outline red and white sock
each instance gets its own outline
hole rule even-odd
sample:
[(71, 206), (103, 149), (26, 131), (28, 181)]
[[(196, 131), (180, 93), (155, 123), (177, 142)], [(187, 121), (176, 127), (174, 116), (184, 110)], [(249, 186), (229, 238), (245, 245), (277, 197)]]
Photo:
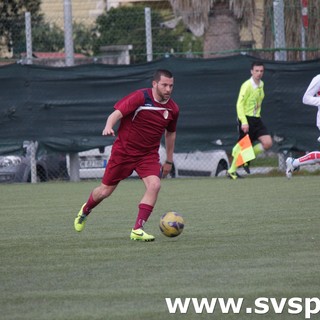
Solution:
[(306, 155), (294, 160), (293, 162), (293, 166), (295, 167), (307, 165), (311, 165), (320, 162), (320, 152), (316, 151), (315, 151), (307, 154)]

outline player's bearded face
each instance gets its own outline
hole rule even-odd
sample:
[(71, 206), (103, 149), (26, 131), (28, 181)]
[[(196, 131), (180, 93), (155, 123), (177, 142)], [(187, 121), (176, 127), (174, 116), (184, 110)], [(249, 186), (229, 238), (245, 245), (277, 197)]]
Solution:
[(154, 83), (153, 88), (154, 86), (155, 92), (157, 97), (156, 97), (159, 102), (164, 102), (170, 99), (172, 93), (173, 87), (173, 78), (171, 78), (161, 77), (159, 81)]

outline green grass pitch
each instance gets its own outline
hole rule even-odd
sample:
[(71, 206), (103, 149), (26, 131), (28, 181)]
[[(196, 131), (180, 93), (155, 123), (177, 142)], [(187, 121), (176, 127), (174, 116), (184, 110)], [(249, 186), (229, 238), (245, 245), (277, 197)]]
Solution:
[[(265, 315), (245, 314), (223, 314), (217, 310), (212, 314), (196, 314), (192, 307), (187, 314), (169, 314), (164, 298), (244, 298), (246, 306), (250, 306), (257, 297), (293, 298), (319, 297), (320, 280), (320, 253), (319, 177), (294, 177), (289, 181), (285, 177), (251, 178), (233, 181), (224, 178), (208, 179), (164, 179), (157, 204), (151, 217), (146, 225), (146, 231), (157, 236), (153, 243), (130, 242), (129, 235), (137, 214), (137, 205), (145, 189), (141, 181), (134, 179), (123, 181), (112, 196), (103, 202), (92, 212), (82, 233), (75, 232), (73, 228), (74, 218), (91, 191), (99, 182), (0, 185), (1, 220), (0, 245), (0, 318), (4, 320), (79, 320), (104, 319), (108, 320), (225, 319), (304, 319), (303, 312), (296, 315), (286, 313), (278, 314), (271, 311)], [(182, 214), (185, 220), (185, 229), (178, 238), (167, 238), (161, 235), (158, 225), (160, 216), (167, 211), (176, 211)]]

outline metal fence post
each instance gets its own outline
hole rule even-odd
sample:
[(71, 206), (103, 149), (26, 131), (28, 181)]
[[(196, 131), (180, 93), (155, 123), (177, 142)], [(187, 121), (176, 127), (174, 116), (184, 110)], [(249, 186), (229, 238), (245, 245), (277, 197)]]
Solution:
[(25, 12), (25, 24), (26, 42), (26, 50), (27, 58), (26, 62), (27, 64), (31, 64), (33, 63), (32, 56), (33, 52), (32, 47), (32, 33), (31, 20), (31, 16), (30, 12)]
[[(31, 20), (31, 16), (30, 12), (25, 12), (25, 23), (26, 45), (26, 63), (30, 65), (31, 64), (33, 63), (33, 59), (32, 54), (33, 56), (32, 43), (32, 31)], [(33, 141), (30, 141), (30, 157), (31, 179), (31, 183), (37, 183), (37, 168), (36, 161), (37, 143)]]
[(280, 172), (284, 172), (286, 169), (286, 159), (288, 152), (289, 151), (282, 151), (278, 153), (278, 169)]
[[(65, 60), (66, 66), (74, 66), (74, 51), (73, 38), (72, 15), (72, 7), (71, 0), (64, 0), (64, 30), (65, 52)], [(78, 182), (80, 179), (79, 168), (80, 170), (79, 162), (79, 158), (78, 153), (69, 153), (70, 165), (70, 181)]]
[(148, 7), (146, 7), (145, 10), (145, 20), (146, 38), (146, 43), (147, 61), (149, 62), (153, 60), (153, 56), (152, 39), (152, 34), (151, 15), (151, 9)]
[(66, 66), (73, 66), (74, 64), (74, 53), (73, 36), (72, 15), (72, 7), (71, 0), (64, 0), (64, 33), (65, 53), (65, 60)]
[[(276, 0), (273, 2), (274, 14), (274, 29), (275, 37), (274, 41), (275, 45), (275, 48), (280, 48), (285, 49), (286, 47), (285, 31), (284, 18), (284, 5), (283, 0)], [(287, 54), (285, 50), (280, 50), (275, 52), (275, 60), (282, 61), (286, 61), (287, 59)]]
[(31, 183), (37, 183), (37, 168), (36, 161), (37, 143), (33, 141), (30, 141), (30, 156), (31, 174)]

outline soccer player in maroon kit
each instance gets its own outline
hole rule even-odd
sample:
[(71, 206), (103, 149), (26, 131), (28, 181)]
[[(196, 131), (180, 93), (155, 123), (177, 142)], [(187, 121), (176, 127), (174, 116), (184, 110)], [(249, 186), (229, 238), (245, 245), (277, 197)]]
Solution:
[[(91, 211), (95, 207), (103, 200), (111, 195), (120, 181), (130, 176), (134, 169), (145, 184), (146, 190), (139, 204), (137, 218), (130, 235), (131, 240), (153, 241), (154, 237), (144, 231), (143, 227), (151, 214), (156, 202), (161, 186), (160, 178), (165, 176), (172, 170), (174, 148), (176, 137), (176, 127), (179, 114), (179, 107), (171, 98), (174, 82), (173, 74), (169, 70), (160, 69), (155, 72), (152, 83), (152, 88), (140, 89), (128, 95), (116, 103), (114, 107), (115, 111), (110, 114), (102, 134), (115, 136), (114, 126), (120, 121), (117, 137), (113, 145), (111, 154), (101, 184), (92, 191), (87, 201), (81, 208), (74, 222), (75, 230), (79, 232), (83, 230), (87, 218)], [(161, 166), (158, 151), (163, 134), (165, 138), (166, 154), (166, 161)]]

